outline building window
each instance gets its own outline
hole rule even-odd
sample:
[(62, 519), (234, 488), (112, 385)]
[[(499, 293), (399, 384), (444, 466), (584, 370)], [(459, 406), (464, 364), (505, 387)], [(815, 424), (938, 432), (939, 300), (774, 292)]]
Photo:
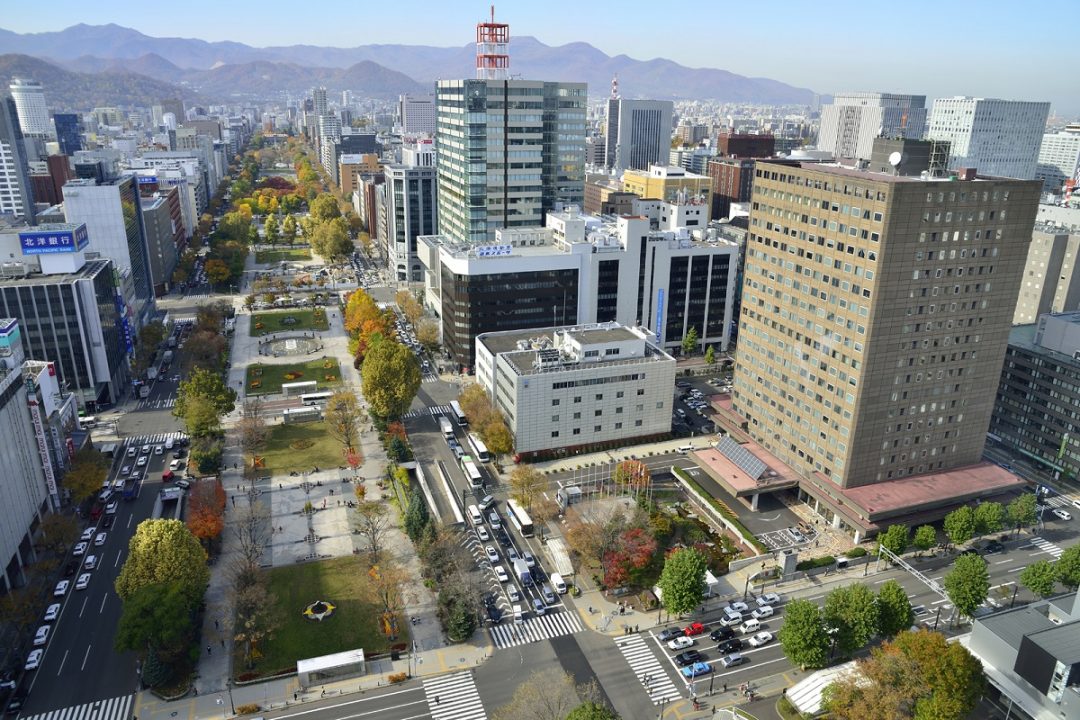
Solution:
[(617, 407), (615, 411), (617, 415), (618, 414), (622, 414), (623, 412), (623, 407), (619, 406), (621, 407)]
[(552, 431), (551, 433), (551, 437), (554, 438), (558, 438), (559, 436), (559, 431)]
[(641, 427), (642, 425), (642, 421), (641, 419), (637, 419), (636, 421), (635, 419), (635, 427)]
[(559, 406), (560, 404), (560, 400), (558, 399), (553, 399), (552, 402), (552, 406)]
[(603, 397), (603, 393), (599, 393), (595, 395), (595, 400), (598, 401), (602, 401)]
[(617, 423), (615, 423), (615, 429), (618, 430), (622, 429), (623, 427), (623, 423), (619, 422)]
[(580, 412), (577, 412), (573, 413), (573, 419), (577, 420), (580, 419), (581, 419), (581, 414)]
[(594, 427), (594, 431), (595, 433), (599, 433), (603, 430), (601, 425), (595, 425)]
[(636, 392), (638, 396), (642, 396), (646, 393), (645, 392), (644, 388), (638, 388)]
[(557, 414), (552, 416), (552, 422), (559, 422), (560, 416)]
[(616, 396), (617, 399), (623, 398), (624, 396), (624, 392), (622, 391), (617, 391)]
[(602, 409), (596, 409), (594, 413), (594, 417), (598, 417), (602, 416)]
[(574, 436), (575, 435), (580, 435), (580, 428), (574, 428), (572, 432)]
[(662, 401), (658, 401), (656, 404), (656, 409), (662, 409), (664, 405), (664, 402)]
[(574, 403), (580, 403), (581, 401), (581, 396), (575, 396), (573, 400)]

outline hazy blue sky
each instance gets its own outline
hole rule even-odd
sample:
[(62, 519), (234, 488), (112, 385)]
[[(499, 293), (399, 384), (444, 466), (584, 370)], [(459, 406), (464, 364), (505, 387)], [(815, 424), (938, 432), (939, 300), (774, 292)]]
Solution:
[[(1034, 6), (1017, 0), (908, 0), (900, 3), (860, 0), (774, 0), (770, 2), (676, 3), (636, 0), (516, 0), (496, 4), (497, 19), (511, 24), (511, 35), (532, 35), (550, 46), (585, 40), (610, 55), (623, 53), (640, 60), (662, 56), (688, 66), (721, 68), (743, 75), (771, 78), (826, 93), (844, 90), (884, 90), (936, 96), (966, 94), (1053, 102), (1055, 112), (1080, 113), (1080, 76), (1068, 66), (1071, 36), (1050, 30), (1056, 17), (1062, 28), (1075, 27), (1075, 17), (1065, 5)], [(375, 43), (395, 43), (458, 46), (474, 41), (474, 23), (487, 15), (489, 4), (453, 0), (365, 1), (334, 5), (263, 0), (256, 2), (189, 0), (173, 5), (110, 0), (54, 0), (44, 3), (9, 0), (0, 18), (0, 27), (19, 32), (55, 31), (80, 22), (91, 24), (118, 23), (149, 35), (237, 41), (256, 46), (299, 44), (350, 46)]]

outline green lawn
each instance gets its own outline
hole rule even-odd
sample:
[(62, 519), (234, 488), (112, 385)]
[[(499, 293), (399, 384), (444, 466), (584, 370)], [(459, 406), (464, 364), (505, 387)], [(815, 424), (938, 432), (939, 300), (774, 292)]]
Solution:
[(283, 261), (293, 261), (312, 260), (312, 255), (310, 249), (306, 247), (299, 247), (295, 248), (283, 248), (271, 250), (261, 250), (256, 252), (256, 263), (261, 264), (273, 263)]
[[(322, 357), (304, 363), (288, 364), (275, 364), (253, 365), (248, 367), (245, 391), (245, 395), (262, 395), (281, 392), (281, 385), (285, 383), (309, 381), (315, 380), (319, 391), (338, 387), (341, 383), (340, 367), (337, 358)], [(289, 373), (299, 373), (299, 376), (291, 379), (284, 377)]]
[[(298, 331), (328, 331), (329, 325), (324, 308), (306, 309), (292, 309), (269, 312), (259, 312), (252, 315), (249, 334), (254, 337), (260, 337), (268, 334)], [(290, 323), (283, 322), (288, 318), (292, 318), (296, 322)]]
[[(368, 654), (387, 651), (390, 644), (379, 625), (380, 608), (368, 600), (368, 578), (363, 559), (351, 556), (322, 561), (282, 566), (268, 571), (269, 589), (277, 601), (281, 623), (273, 638), (259, 648), (263, 653), (252, 672), (261, 675), (294, 670), (296, 660), (361, 648)], [(305, 618), (301, 613), (309, 604), (319, 600), (331, 602), (336, 608), (333, 614), (320, 622)], [(242, 655), (238, 652), (233, 665), (239, 675), (245, 672)], [(403, 620), (399, 625), (400, 636), (394, 643), (409, 643)]]
[(265, 473), (273, 475), (282, 475), (292, 471), (308, 471), (317, 465), (320, 469), (344, 465), (341, 443), (326, 432), (325, 422), (318, 421), (276, 425), (272, 426), (269, 438), (259, 455), (264, 459)]

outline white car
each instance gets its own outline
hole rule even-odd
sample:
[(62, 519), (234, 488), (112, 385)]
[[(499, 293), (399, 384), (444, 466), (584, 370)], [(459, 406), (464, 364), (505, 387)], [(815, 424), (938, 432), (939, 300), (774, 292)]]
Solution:
[(510, 585), (507, 590), (508, 597), (512, 603), (521, 603), (522, 598), (518, 590), (515, 585)]
[(31, 651), (24, 666), (24, 670), (28, 671), (35, 670), (39, 667), (43, 654), (43, 650), (39, 648)]
[(84, 564), (84, 570), (92, 570), (96, 568), (97, 563), (97, 559), (96, 555), (90, 555), (85, 558)]
[(91, 541), (97, 529), (91, 527), (84, 530), (80, 536), (80, 540), (85, 541)]
[(755, 634), (748, 640), (749, 644), (754, 647), (760, 647), (765, 645), (772, 641), (774, 636), (771, 632), (763, 631)]
[(94, 541), (94, 545), (99, 547), (104, 545), (107, 539), (107, 533), (101, 532), (96, 535)]
[(489, 533), (486, 527), (482, 526), (478, 526), (476, 529), (476, 533), (478, 538), (481, 542), (488, 542), (491, 538)]
[(33, 646), (43, 646), (47, 643), (51, 628), (51, 625), (42, 625), (37, 630), (33, 642)]
[(85, 590), (88, 586), (90, 581), (91, 575), (90, 573), (82, 573), (78, 578), (75, 585), (75, 590)]
[(148, 443), (147, 445), (143, 445), (141, 449), (141, 453), (145, 454), (149, 454), (151, 451), (151, 447)]
[(61, 597), (65, 596), (70, 586), (70, 580), (62, 580), (55, 585), (54, 594), (55, 597)]
[(743, 613), (747, 612), (749, 608), (748, 607), (747, 603), (740, 601), (733, 601), (726, 607), (734, 612)]
[(60, 603), (54, 603), (48, 606), (43, 618), (43, 621), (50, 622), (57, 620), (62, 606)]
[(73, 556), (78, 557), (84, 555), (88, 547), (88, 542), (78, 542), (74, 547), (72, 552)]
[(766, 593), (757, 597), (756, 602), (759, 607), (768, 606), (774, 606), (781, 603), (781, 596), (776, 593)]
[(775, 611), (772, 606), (767, 605), (757, 608), (751, 612), (751, 616), (755, 619), (760, 620), (773, 616)]
[(154, 454), (157, 455), (163, 455), (164, 450), (162, 445), (158, 445), (154, 447)]
[(123, 465), (121, 469), (120, 474), (125, 476), (129, 474), (131, 469), (132, 468), (128, 465)]
[(499, 554), (492, 545), (485, 546), (485, 551), (488, 561), (494, 564), (499, 562)]
[(141, 468), (147, 464), (148, 456), (142, 455), (137, 459), (136, 466)]
[(670, 649), (674, 651), (681, 651), (694, 645), (694, 639), (686, 636), (681, 636), (669, 641), (667, 644)]
[(115, 514), (118, 509), (118, 501), (112, 501), (106, 506), (105, 513), (108, 514)]
[(1071, 520), (1072, 518), (1070, 513), (1062, 509), (1058, 508), (1054, 508), (1052, 511), (1053, 515), (1062, 520)]
[(494, 566), (494, 571), (496, 575), (499, 582), (504, 583), (509, 582), (509, 576), (504, 568), (500, 565)]

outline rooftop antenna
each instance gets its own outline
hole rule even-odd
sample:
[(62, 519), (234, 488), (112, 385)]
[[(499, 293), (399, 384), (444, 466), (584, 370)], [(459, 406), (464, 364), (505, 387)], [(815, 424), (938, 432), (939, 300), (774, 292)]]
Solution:
[(491, 5), (491, 22), (482, 22), (477, 24), (476, 55), (476, 78), (482, 80), (507, 80), (510, 59), (508, 52), (510, 37), (508, 24), (495, 22), (494, 5)]
[(619, 99), (618, 86), (618, 80), (617, 75), (614, 75), (611, 84), (611, 99)]

